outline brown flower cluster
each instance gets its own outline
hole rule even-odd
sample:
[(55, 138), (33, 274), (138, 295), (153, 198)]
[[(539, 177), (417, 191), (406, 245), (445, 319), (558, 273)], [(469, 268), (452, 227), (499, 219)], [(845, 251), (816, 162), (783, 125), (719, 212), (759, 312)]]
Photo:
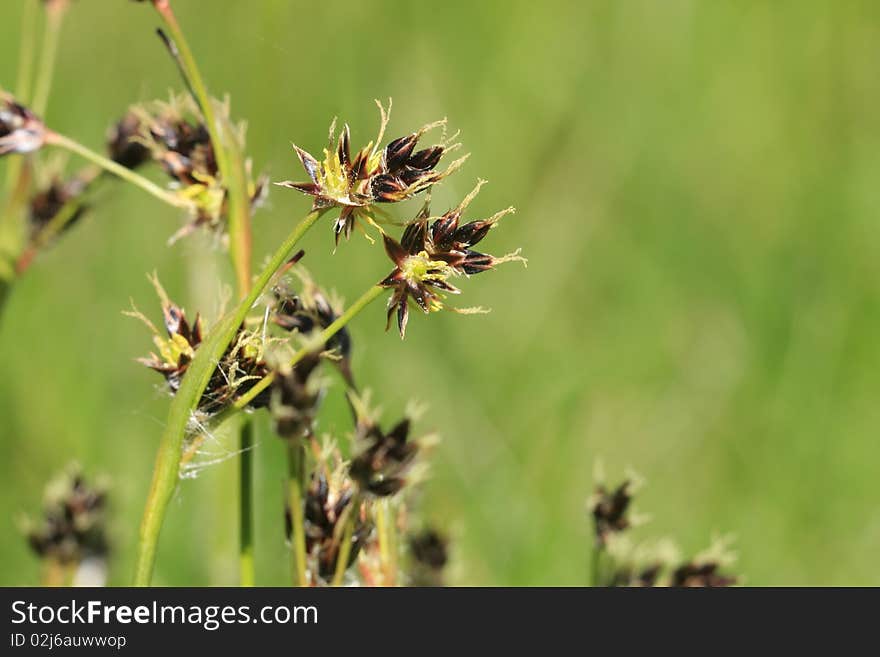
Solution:
[(45, 143), (48, 131), (43, 122), (30, 110), (16, 101), (12, 96), (0, 90), (0, 157), (11, 153), (22, 154), (30, 153), (40, 149)]
[[(475, 189), (455, 208), (436, 218), (430, 217), (427, 203), (415, 219), (406, 226), (400, 242), (385, 234), (384, 239), (386, 252), (396, 267), (379, 285), (393, 290), (388, 306), (386, 329), (396, 312), (399, 335), (404, 338), (409, 314), (409, 300), (413, 301), (420, 310), (427, 314), (445, 308), (443, 300), (446, 294), (458, 295), (461, 291), (450, 282), (454, 277), (475, 275), (493, 268), (500, 263), (516, 260), (526, 263), (518, 251), (498, 258), (478, 251), (472, 247), (481, 242), (502, 217), (513, 212), (514, 208), (507, 208), (486, 219), (461, 222), (464, 211), (478, 192), (484, 181), (480, 181)], [(482, 312), (480, 308), (452, 309), (458, 312)]]
[(680, 561), (676, 547), (668, 542), (633, 544), (625, 534), (640, 521), (632, 516), (632, 501), (636, 486), (630, 478), (617, 486), (610, 489), (600, 482), (588, 504), (588, 510), (593, 520), (595, 535), (593, 584), (597, 586), (630, 587), (670, 586), (675, 587), (719, 587), (736, 585), (738, 578), (723, 571), (734, 560), (728, 552), (724, 541), (717, 541), (710, 550), (689, 560)]
[[(140, 363), (162, 374), (170, 391), (175, 394), (180, 386), (182, 379), (203, 339), (201, 318), (198, 314), (190, 324), (183, 309), (171, 301), (155, 276), (152, 280), (161, 300), (165, 332), (164, 336), (148, 318), (136, 309), (125, 314), (141, 320), (152, 330), (157, 351), (144, 358), (137, 359)], [(264, 358), (266, 342), (261, 332), (241, 327), (215, 369), (198, 405), (198, 411), (210, 415), (219, 412), (248, 390), (269, 373), (270, 369)], [(264, 391), (247, 404), (252, 408), (259, 408), (269, 404), (270, 392)]]
[[(371, 526), (362, 515), (350, 482), (338, 472), (330, 477), (321, 472), (316, 472), (312, 477), (305, 499), (305, 520), (306, 550), (315, 565), (315, 581), (327, 581), (334, 575), (344, 533), (342, 523), (347, 522), (350, 514), (354, 514), (353, 522), (354, 526), (350, 539), (351, 543), (345, 568), (349, 567), (356, 561), (370, 534)], [(290, 533), (288, 524), (288, 537)]]
[(28, 541), (33, 551), (42, 558), (64, 565), (76, 564), (87, 558), (105, 556), (109, 548), (105, 530), (106, 491), (103, 486), (90, 486), (77, 469), (64, 473), (47, 487), (41, 519), (30, 527), (27, 532)]
[(416, 151), (419, 140), (430, 130), (445, 126), (445, 120), (428, 124), (414, 132), (389, 142), (384, 148), (380, 146), (389, 120), (391, 107), (390, 101), (387, 110), (377, 101), (380, 110), (381, 122), (378, 136), (352, 156), (350, 144), (350, 131), (348, 125), (344, 126), (335, 145), (335, 120), (331, 126), (328, 147), (323, 151), (324, 158), (320, 160), (294, 144), (294, 149), (310, 180), (306, 182), (283, 181), (275, 184), (295, 189), (314, 198), (313, 209), (341, 208), (333, 228), (337, 244), (341, 235), (348, 237), (359, 220), (375, 226), (376, 221), (374, 205), (400, 202), (427, 190), (459, 168), (466, 158), (457, 159), (444, 170), (437, 170), (440, 160), (456, 146), (443, 142)]
[[(216, 154), (203, 118), (195, 102), (190, 96), (173, 97), (168, 103), (157, 102), (144, 106), (133, 107), (110, 135), (115, 157), (141, 164), (144, 152), (136, 147), (144, 149), (172, 180), (172, 186), (180, 196), (191, 202), (196, 210), (192, 220), (172, 237), (174, 241), (190, 233), (201, 225), (221, 234), (225, 228), (225, 219), (228, 208), (228, 196), (218, 165)], [(265, 179), (249, 180), (249, 191), (252, 207), (258, 207), (265, 198), (267, 188)], [(240, 127), (237, 139), (244, 142), (244, 128)], [(251, 164), (248, 160), (247, 167), (250, 176)]]

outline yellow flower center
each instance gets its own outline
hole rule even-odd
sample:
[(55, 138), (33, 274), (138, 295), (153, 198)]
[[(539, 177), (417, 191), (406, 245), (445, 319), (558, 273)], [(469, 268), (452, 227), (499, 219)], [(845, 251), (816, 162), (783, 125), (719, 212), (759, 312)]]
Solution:
[(350, 182), (338, 154), (335, 149), (332, 153), (324, 148), (324, 153), (325, 157), (322, 166), (320, 181), (323, 193), (327, 196), (342, 203), (349, 203)]
[(436, 260), (432, 260), (427, 252), (423, 250), (417, 254), (408, 256), (404, 260), (400, 266), (401, 273), (406, 280), (415, 284), (433, 280), (438, 281), (445, 281), (456, 272), (444, 261)]

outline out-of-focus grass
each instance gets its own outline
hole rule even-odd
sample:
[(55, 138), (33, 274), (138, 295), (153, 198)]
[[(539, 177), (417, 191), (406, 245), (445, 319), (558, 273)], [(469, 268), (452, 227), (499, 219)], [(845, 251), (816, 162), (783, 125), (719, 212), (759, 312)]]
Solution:
[[(249, 119), (249, 152), (276, 180), (300, 175), (288, 141), (318, 150), (334, 114), (351, 123), (356, 143), (373, 138), (377, 119), (372, 99), (394, 96), (393, 135), (446, 114), (472, 156), (466, 167), (434, 195), (438, 209), (453, 204), (481, 176), (491, 180), (472, 207), (476, 215), (514, 204), (520, 211), (485, 242), (496, 253), (523, 246), (530, 268), (508, 266), (465, 282), (463, 303), (493, 306), (490, 316), (414, 316), (406, 342), (382, 331), (382, 308), (373, 307), (353, 325), (358, 373), (393, 418), (412, 396), (431, 405), (420, 425), (443, 435), (423, 498), (425, 514), (455, 535), (454, 582), (468, 584), (584, 584), (590, 533), (583, 511), (595, 458), (615, 474), (629, 464), (649, 480), (639, 505), (654, 516), (647, 532), (677, 536), (686, 552), (698, 551), (716, 531), (736, 534), (740, 570), (750, 584), (880, 584), (880, 481), (877, 477), (880, 373), (880, 135), (875, 114), (880, 98), (880, 12), (873, 3), (779, 2), (320, 3), (177, 0), (175, 4), (212, 89), (231, 94), (235, 116)], [(34, 584), (38, 567), (15, 530), (18, 513), (37, 509), (43, 482), (71, 458), (114, 478), (114, 584), (129, 578), (137, 526), (167, 405), (154, 374), (131, 362), (150, 347), (144, 328), (120, 315), (131, 299), (155, 317), (158, 307), (144, 273), (157, 269), (171, 294), (211, 315), (230, 272), (222, 257), (203, 254), (204, 239), (165, 247), (180, 218), (138, 191), (118, 187), (20, 282), (0, 329), (0, 584)], [(108, 123), (132, 102), (164, 95), (179, 82), (152, 29), (158, 23), (148, 8), (124, 2), (77, 2), (65, 26), (49, 122), (96, 148)], [(156, 581), (168, 584), (234, 584), (235, 466), (230, 459), (183, 483), (163, 534)], [(265, 428), (258, 448), (258, 583), (286, 582), (281, 529), (282, 449)], [(390, 269), (380, 248), (356, 238), (331, 257), (330, 228), (322, 225), (306, 238), (307, 264), (319, 279), (350, 299)], [(265, 254), (309, 206), (305, 198), (277, 188), (255, 224), (257, 255)], [(9, 3), (0, 30), (0, 82), (11, 88), (16, 65), (18, 9)], [(336, 389), (321, 429), (345, 432), (346, 414)], [(191, 275), (214, 258), (216, 275)]]

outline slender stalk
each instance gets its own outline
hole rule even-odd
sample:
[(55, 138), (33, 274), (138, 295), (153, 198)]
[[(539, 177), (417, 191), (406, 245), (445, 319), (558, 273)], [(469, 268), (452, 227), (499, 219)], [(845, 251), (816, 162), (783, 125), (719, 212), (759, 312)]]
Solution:
[(16, 96), (19, 102), (27, 104), (30, 95), (33, 72), (36, 18), (37, 14), (37, 0), (25, 0), (22, 12), (19, 53), (16, 92)]
[(44, 36), (40, 64), (35, 86), (32, 108), (37, 115), (43, 116), (47, 108), (57, 56), (57, 50), (64, 13), (66, 9), (66, 2), (55, 2), (47, 8), (46, 23), (46, 30)]
[[(193, 95), (202, 112), (216, 159), (221, 179), (228, 192), (228, 209), (227, 213), (230, 257), (235, 274), (240, 298), (247, 296), (251, 285), (252, 242), (251, 229), (251, 210), (245, 161), (238, 136), (226, 115), (222, 114), (223, 121), (218, 121), (214, 109), (214, 104), (185, 36), (168, 1), (156, 0), (153, 5), (164, 21), (171, 35), (171, 39), (160, 33), (178, 65), (185, 82)], [(252, 510), (243, 506), (252, 504), (253, 496), (251, 491), (245, 491), (243, 487), (251, 485), (251, 475), (244, 470), (251, 468), (251, 458), (246, 455), (249, 448), (245, 432), (250, 430), (247, 423), (242, 428), (240, 447), (242, 456), (240, 464), (242, 489), (239, 512), (242, 539), (253, 536), (251, 527), (245, 527), (245, 523), (251, 523)], [(240, 550), (240, 560), (242, 571), (242, 584), (248, 579), (253, 582), (253, 561), (252, 546), (241, 543)]]
[[(384, 292), (385, 288), (375, 285), (368, 290), (338, 318), (322, 331), (314, 340), (315, 344), (323, 345), (373, 301)], [(242, 409), (259, 394), (267, 388), (274, 380), (274, 374), (270, 373), (256, 384), (246, 393), (239, 397), (231, 407), (229, 413)], [(315, 351), (314, 347), (306, 346), (296, 352), (289, 363), (291, 367), (296, 365), (302, 358)], [(216, 418), (220, 421), (226, 418), (227, 413), (222, 413)]]
[(251, 291), (229, 316), (223, 319), (198, 349), (170, 406), (168, 418), (160, 443), (151, 486), (146, 502), (141, 526), (134, 585), (149, 586), (152, 577), (159, 537), (166, 512), (179, 478), (179, 468), (188, 422), (219, 361), (251, 308), (275, 274), (288, 258), (301, 238), (325, 211), (318, 210), (310, 213), (298, 224), (277, 250), (255, 282)]
[(360, 503), (356, 495), (349, 503), (344, 512), (344, 518), (340, 519), (343, 529), (341, 537), (336, 537), (338, 548), (336, 564), (331, 586), (340, 586), (343, 582), (345, 573), (347, 569), (351, 553), (352, 541), (352, 537), (357, 516), (357, 508)]
[(304, 519), (304, 505), (303, 501), (305, 460), (305, 446), (303, 441), (290, 441), (288, 445), (288, 504), (291, 516), (292, 525), (291, 546), (291, 573), (293, 585), (304, 587), (309, 585), (306, 576), (306, 557)]
[(6, 279), (0, 278), (0, 320), (2, 320), (3, 314), (7, 300), (8, 300), (11, 286), (11, 282)]
[(20, 161), (20, 167), (11, 192), (5, 202), (0, 220), (0, 278), (4, 279), (9, 289), (13, 284), (15, 273), (14, 268), (15, 260), (21, 249), (23, 233), (23, 220), (33, 173), (30, 161), (26, 159), (22, 160), (16, 157), (14, 161)]
[(103, 169), (136, 186), (157, 198), (175, 207), (186, 209), (193, 209), (193, 203), (190, 201), (164, 189), (149, 180), (129, 169), (93, 151), (73, 140), (55, 132), (49, 132), (45, 143), (59, 147), (74, 153), (90, 161)]
[(380, 499), (376, 505), (376, 522), (377, 534), (380, 556), (380, 566), (383, 576), (383, 586), (396, 586), (396, 534), (393, 515), (389, 507), (390, 503), (387, 499)]
[(239, 554), (240, 586), (252, 587), (255, 583), (254, 552), (253, 545), (253, 523), (252, 512), (253, 504), (252, 459), (253, 437), (253, 421), (249, 418), (245, 418), (242, 424), (240, 432), (241, 440), (241, 450), (239, 462), (240, 468), (240, 547)]
[[(219, 121), (212, 99), (181, 27), (168, 0), (154, 0), (153, 4), (169, 31), (176, 50), (174, 54), (203, 114), (210, 139), (214, 149), (221, 178), (230, 191), (229, 204), (229, 221), (230, 251), (240, 290), (247, 288), (250, 282), (251, 258), (251, 237), (250, 204), (247, 192), (247, 177), (238, 139), (233, 127), (225, 116)], [(233, 187), (238, 188), (238, 193), (233, 193)]]
[[(26, 0), (23, 7), (21, 25), (16, 92), (16, 97), (19, 102), (27, 104), (31, 92), (34, 58), (34, 47), (36, 39), (36, 33), (37, 0)], [(14, 158), (9, 161), (6, 179), (6, 189), (8, 193), (14, 189), (21, 174), (23, 158)]]

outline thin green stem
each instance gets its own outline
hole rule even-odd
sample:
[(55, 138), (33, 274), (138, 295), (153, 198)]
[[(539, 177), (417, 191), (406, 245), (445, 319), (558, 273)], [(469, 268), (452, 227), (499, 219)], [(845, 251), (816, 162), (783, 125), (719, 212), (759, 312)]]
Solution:
[(336, 541), (338, 548), (336, 565), (331, 585), (336, 586), (342, 585), (345, 573), (348, 568), (348, 564), (351, 554), (352, 542), (352, 538), (358, 510), (360, 502), (356, 495), (351, 500), (343, 512), (343, 516), (340, 520), (343, 529), (341, 536), (335, 536)]
[(0, 278), (0, 320), (2, 320), (3, 315), (7, 300), (8, 300), (11, 289), (11, 284), (10, 280)]
[[(234, 270), (240, 300), (248, 295), (251, 285), (252, 240), (251, 235), (251, 209), (245, 161), (238, 135), (225, 114), (222, 121), (217, 120), (212, 99), (184, 34), (168, 2), (155, 2), (154, 5), (170, 31), (172, 41), (169, 45), (184, 78), (202, 111), (222, 181), (228, 192), (228, 226), (230, 259)], [(242, 571), (241, 578), (243, 585), (253, 585), (253, 553), (251, 523), (253, 502), (250, 452), (251, 423), (245, 420), (240, 438), (241, 460), (241, 489), (239, 512), (242, 542), (240, 557)], [(249, 542), (245, 546), (245, 536)]]
[(291, 516), (292, 529), (291, 538), (291, 573), (293, 586), (308, 587), (308, 581), (306, 575), (306, 556), (304, 518), (304, 504), (303, 499), (305, 472), (305, 445), (303, 441), (298, 440), (288, 442), (288, 497), (287, 502)]
[(66, 3), (53, 3), (47, 10), (46, 21), (46, 30), (44, 36), (39, 68), (35, 85), (33, 102), (31, 106), (36, 115), (43, 116), (47, 108), (57, 56), (57, 50)]
[(376, 523), (377, 535), (380, 557), (380, 567), (383, 579), (383, 586), (396, 586), (397, 561), (396, 556), (396, 528), (390, 506), (390, 502), (386, 499), (379, 499), (376, 504)]
[(19, 53), (16, 92), (16, 96), (19, 102), (27, 103), (30, 97), (34, 62), (34, 52), (37, 9), (37, 0), (25, 0), (22, 12)]
[[(314, 338), (313, 343), (323, 345), (373, 301), (385, 291), (383, 287), (376, 285), (365, 292), (361, 297), (333, 322)], [(230, 409), (230, 413), (245, 408), (254, 398), (271, 385), (274, 380), (274, 373), (270, 373), (235, 401)], [(309, 354), (314, 352), (315, 348), (309, 345), (296, 352), (288, 364), (292, 367)], [(218, 422), (226, 418), (225, 413), (218, 416)]]
[(228, 227), (230, 239), (230, 253), (236, 273), (239, 290), (246, 290), (250, 283), (251, 257), (251, 241), (250, 200), (247, 191), (247, 176), (238, 138), (233, 127), (225, 115), (219, 121), (212, 99), (181, 27), (167, 0), (156, 0), (153, 4), (169, 30), (176, 52), (174, 52), (186, 81), (200, 106), (214, 151), (222, 181), (229, 191), (229, 202)]
[[(34, 49), (36, 38), (36, 32), (37, 0), (25, 0), (22, 12), (17, 79), (16, 90), (16, 97), (19, 102), (27, 104), (31, 91), (34, 60)], [(23, 158), (14, 158), (9, 161), (6, 179), (6, 189), (8, 193), (14, 189), (22, 171)]]
[(240, 468), (240, 519), (240, 547), (239, 551), (240, 585), (248, 587), (254, 586), (255, 578), (252, 511), (253, 507), (252, 455), (253, 443), (253, 421), (249, 418), (245, 418), (242, 424), (240, 432), (241, 439)]
[(45, 143), (59, 147), (74, 153), (90, 161), (105, 170), (138, 187), (157, 198), (175, 207), (191, 210), (194, 206), (192, 202), (180, 196), (166, 190), (131, 170), (91, 150), (79, 143), (58, 133), (49, 132)]
[(273, 255), (248, 294), (228, 316), (221, 320), (197, 351), (170, 406), (168, 418), (160, 443), (151, 486), (146, 502), (141, 527), (137, 562), (134, 580), (135, 586), (148, 586), (151, 582), (159, 536), (167, 510), (179, 477), (179, 467), (188, 423), (220, 359), (234, 338), (245, 317), (276, 273), (289, 257), (298, 242), (325, 211), (317, 210), (310, 213), (298, 224)]

